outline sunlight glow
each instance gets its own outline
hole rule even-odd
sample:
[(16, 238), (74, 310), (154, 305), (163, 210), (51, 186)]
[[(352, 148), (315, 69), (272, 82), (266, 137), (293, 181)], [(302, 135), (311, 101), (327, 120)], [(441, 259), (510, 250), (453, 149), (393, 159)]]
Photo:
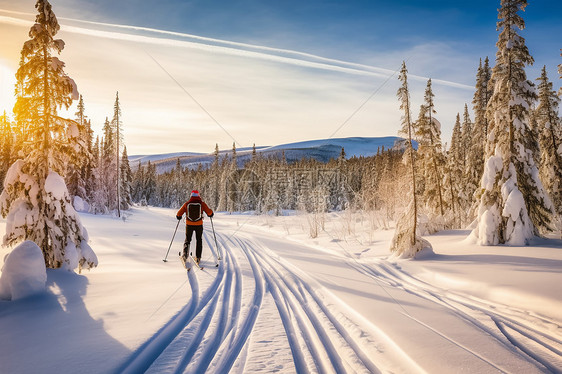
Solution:
[(0, 61), (0, 115), (4, 113), (4, 110), (10, 117), (12, 114), (13, 107), (15, 103), (14, 90), (16, 81), (15, 76), (15, 71), (6, 66)]

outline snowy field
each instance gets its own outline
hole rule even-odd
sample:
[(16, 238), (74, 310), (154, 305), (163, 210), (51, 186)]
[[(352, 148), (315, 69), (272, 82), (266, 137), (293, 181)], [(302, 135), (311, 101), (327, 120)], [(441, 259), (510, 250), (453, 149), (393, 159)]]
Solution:
[[(80, 275), (61, 270), (47, 270), (47, 292), (16, 301), (0, 301), (0, 373), (200, 373), (206, 371), (212, 373), (345, 373), (527, 373), (562, 372), (562, 240), (542, 239), (526, 247), (481, 247), (464, 242), (468, 231), (450, 231), (427, 237), (436, 253), (415, 261), (391, 260), (388, 251), (393, 230), (373, 229), (378, 219), (348, 212), (320, 217), (325, 223), (315, 239), (309, 237), (312, 216), (294, 215), (279, 217), (217, 214), (213, 220), (218, 244), (217, 250), (209, 219), (205, 220), (203, 271), (195, 268), (187, 273), (177, 258), (185, 233), (181, 222), (167, 262), (163, 262), (177, 222), (174, 209), (136, 208), (123, 220), (107, 216), (81, 215), (100, 263), (97, 269)], [(0, 264), (9, 250), (1, 248)], [(0, 220), (1, 236), (6, 223)]]

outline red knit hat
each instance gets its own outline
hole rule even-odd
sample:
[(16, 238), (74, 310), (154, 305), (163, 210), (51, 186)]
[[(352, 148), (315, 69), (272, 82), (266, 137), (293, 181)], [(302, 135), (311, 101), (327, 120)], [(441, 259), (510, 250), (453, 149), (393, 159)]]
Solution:
[(197, 190), (192, 190), (191, 193), (190, 197), (191, 196), (192, 197), (196, 196), (194, 197), (200, 197), (199, 191)]

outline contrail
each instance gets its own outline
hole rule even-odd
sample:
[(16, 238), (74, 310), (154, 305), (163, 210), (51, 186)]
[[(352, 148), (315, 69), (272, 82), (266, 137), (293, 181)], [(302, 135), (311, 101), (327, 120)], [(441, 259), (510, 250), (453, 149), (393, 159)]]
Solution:
[[(112, 39), (123, 40), (204, 50), (265, 60), (311, 68), (340, 72), (350, 74), (373, 76), (380, 78), (386, 78), (394, 74), (393, 70), (324, 57), (298, 51), (223, 40), (176, 32), (137, 26), (114, 24), (60, 17), (61, 20), (96, 26), (108, 27), (139, 32), (145, 32), (170, 36), (175, 38), (159, 38), (134, 34), (111, 31), (105, 31), (67, 25), (62, 25), (63, 30), (75, 33), (102, 37)], [(433, 83), (461, 89), (474, 90), (473, 86), (432, 78)], [(0, 12), (17, 15), (31, 16), (34, 14), (11, 11), (0, 9)], [(427, 77), (408, 75), (411, 80), (427, 81)], [(0, 21), (4, 18), (11, 17), (0, 17)]]

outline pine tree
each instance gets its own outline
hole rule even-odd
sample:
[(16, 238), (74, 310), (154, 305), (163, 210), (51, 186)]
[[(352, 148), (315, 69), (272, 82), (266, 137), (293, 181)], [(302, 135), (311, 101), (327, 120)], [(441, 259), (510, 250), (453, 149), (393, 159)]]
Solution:
[(146, 204), (146, 199), (144, 189), (145, 181), (145, 169), (142, 165), (139, 159), (138, 165), (134, 173), (133, 173), (132, 194), (133, 201), (140, 204), (140, 205), (145, 206)]
[(82, 169), (82, 174), (85, 181), (86, 198), (89, 204), (91, 202), (96, 186), (95, 174), (94, 171), (99, 161), (99, 139), (95, 140), (98, 142), (95, 146), (94, 143), (94, 133), (91, 124), (91, 120), (87, 120), (89, 121), (85, 121), (86, 126), (86, 139), (88, 151), (90, 157)]
[(147, 204), (155, 206), (158, 204), (157, 186), (158, 187), (157, 181), (156, 166), (148, 160), (144, 181), (144, 187), (143, 185), (144, 194)]
[(417, 252), (424, 248), (429, 246), (429, 243), (421, 238), (417, 233), (417, 225), (418, 215), (417, 208), (416, 171), (413, 143), (414, 130), (411, 118), (410, 98), (407, 80), (407, 70), (405, 62), (403, 62), (399, 76), (402, 86), (398, 89), (397, 96), (400, 102), (400, 109), (404, 111), (402, 118), (402, 125), (401, 132), (407, 136), (407, 147), (405, 152), (405, 156), (409, 165), (411, 178), (410, 183), (410, 191), (411, 201), (407, 209), (399, 220), (397, 221), (395, 233), (390, 248), (397, 256), (409, 258), (413, 258)]
[(488, 57), (486, 57), (484, 64), (480, 63), (477, 73), (476, 84), (476, 90), (472, 101), (475, 117), (471, 140), (467, 150), (467, 184), (471, 184), (468, 193), (473, 203), (470, 213), (470, 217), (475, 217), (478, 203), (475, 193), (477, 193), (479, 185), (484, 169), (484, 163), (485, 147), (488, 130), (488, 121), (486, 115), (486, 108), (492, 94), (491, 73)]
[(124, 146), (120, 165), (121, 179), (120, 181), (121, 185), (120, 204), (122, 210), (127, 210), (131, 208), (132, 202), (132, 182), (133, 178), (132, 173), (129, 162), (126, 145)]
[(122, 132), (121, 113), (121, 109), (120, 105), (118, 92), (117, 91), (114, 106), (114, 113), (113, 118), (111, 124), (113, 129), (113, 133), (115, 137), (115, 141), (116, 179), (116, 200), (117, 216), (120, 217), (121, 213), (121, 184), (121, 175), (120, 160), (120, 149), (122, 142), (123, 133)]
[(211, 169), (212, 169), (213, 185), (213, 194), (212, 192), (213, 200), (213, 206), (218, 208), (219, 204), (220, 179), (220, 175), (219, 152), (219, 147), (217, 142), (215, 147), (213, 163)]
[(478, 187), (482, 174), (477, 167), (479, 162), (482, 158), (482, 154), (474, 154), (475, 149), (474, 144), (477, 140), (476, 128), (470, 119), (470, 117), (467, 104), (465, 104), (463, 116), (462, 131), (462, 147), (464, 150), (464, 166), (463, 173), (462, 194), (463, 200), (461, 201), (465, 219), (464, 224), (468, 223), (475, 218), (475, 213), (471, 210), (474, 200), (475, 202), (474, 195)]
[(107, 203), (107, 184), (106, 171), (104, 168), (104, 158), (103, 156), (105, 139), (98, 136), (92, 150), (95, 165), (92, 171), (92, 177), (93, 189), (89, 192), (90, 196), (89, 202), (90, 204), (90, 212), (96, 214), (101, 213), (105, 214), (108, 210)]
[(232, 152), (232, 157), (229, 169), (226, 178), (228, 186), (227, 197), (227, 205), (226, 207), (229, 212), (233, 212), (237, 209), (235, 207), (239, 199), (238, 194), (238, 173), (236, 173), (238, 168), (237, 163), (238, 162), (237, 157), (236, 145), (237, 144), (233, 143)]
[(88, 122), (86, 121), (85, 108), (82, 95), (80, 95), (76, 114), (76, 126), (75, 131), (77, 132), (75, 137), (77, 140), (74, 144), (76, 157), (69, 163), (68, 168), (67, 176), (66, 178), (68, 189), (72, 199), (76, 196), (88, 201), (87, 195), (86, 178), (85, 171), (93, 161), (93, 157), (91, 153), (90, 129), (88, 127)]
[(532, 82), (527, 80), (524, 68), (533, 62), (524, 40), (516, 31), (524, 29), (524, 21), (518, 14), (518, 10), (524, 10), (527, 4), (526, 0), (502, 0), (499, 15), (498, 29), (500, 33), (497, 45), (496, 64), (492, 71), (492, 79), (494, 83), (494, 91), (488, 105), (486, 114), (489, 122), (489, 131), (486, 148), (486, 162), (481, 183), (480, 200), (477, 216), (477, 226), (472, 234), (478, 243), (485, 245), (494, 245), (504, 243), (512, 245), (524, 245), (541, 230), (549, 230), (552, 206), (538, 177), (538, 170), (533, 158), (537, 144), (529, 125), (529, 109), (536, 97)]
[(106, 119), (102, 130), (103, 132), (103, 141), (101, 147), (100, 163), (99, 168), (100, 184), (99, 188), (102, 193), (102, 201), (105, 212), (117, 209), (117, 188), (113, 188), (117, 185), (117, 167), (115, 155), (117, 151), (115, 140), (116, 140), (114, 129), (106, 116)]
[[(423, 185), (421, 197), (430, 215), (430, 221), (441, 221), (436, 223), (438, 227), (443, 228), (444, 208), (442, 183), (443, 179), (444, 156), (442, 152), (441, 133), (441, 126), (438, 120), (433, 116), (436, 112), (434, 108), (434, 95), (432, 90), (431, 79), (429, 79), (427, 83), (424, 99), (424, 104), (421, 105), (419, 117), (416, 123), (415, 130), (416, 138), (418, 142), (418, 150), (417, 155), (419, 160), (418, 165), (419, 172)], [(437, 231), (437, 226), (435, 228), (429, 231)], [(442, 218), (435, 218), (439, 216)]]
[(449, 192), (450, 196), (449, 201), (452, 210), (454, 210), (453, 217), (454, 227), (458, 228), (463, 227), (466, 223), (466, 197), (464, 194), (463, 184), (465, 183), (464, 178), (464, 161), (465, 153), (463, 149), (463, 145), (462, 126), (460, 118), (460, 114), (457, 113), (455, 124), (453, 129), (450, 148), (448, 153), (447, 162), (449, 184)]
[(98, 259), (87, 243), (87, 236), (78, 216), (72, 206), (67, 188), (64, 181), (67, 163), (76, 158), (75, 151), (76, 122), (59, 117), (56, 110), (63, 107), (67, 110), (74, 99), (78, 99), (76, 86), (73, 80), (64, 73), (64, 62), (51, 55), (53, 51), (59, 53), (64, 49), (64, 41), (54, 38), (60, 27), (50, 4), (47, 0), (38, 0), (35, 6), (38, 12), (35, 23), (28, 32), (31, 39), (24, 43), (21, 54), (20, 64), (17, 75), (15, 116), (25, 130), (24, 159), (16, 161), (11, 167), (9, 173), (13, 178), (5, 181), (5, 188), (0, 198), (0, 212), (7, 220), (4, 245), (14, 245), (24, 240), (32, 240), (42, 249), (47, 267), (54, 268), (65, 267), (70, 269), (95, 267)]
[(560, 100), (553, 88), (553, 84), (549, 81), (546, 70), (546, 66), (544, 66), (541, 73), (541, 77), (537, 79), (539, 81), (538, 90), (539, 104), (536, 110), (537, 129), (541, 153), (539, 170), (541, 179), (552, 200), (555, 210), (559, 216), (562, 216), (562, 124), (558, 112)]

